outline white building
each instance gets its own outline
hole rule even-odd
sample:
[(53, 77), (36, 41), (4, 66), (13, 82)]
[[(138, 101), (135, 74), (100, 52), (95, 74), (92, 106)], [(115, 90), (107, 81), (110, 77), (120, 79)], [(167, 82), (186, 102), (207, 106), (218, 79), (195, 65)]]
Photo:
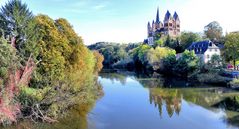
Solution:
[(154, 44), (154, 37), (148, 37), (147, 42), (148, 40), (148, 45), (153, 46)]
[(189, 52), (190, 51), (194, 51), (195, 53), (201, 60), (202, 61), (205, 63), (207, 63), (212, 59), (210, 58), (214, 55), (219, 55), (219, 56), (221, 55), (220, 48), (213, 43), (212, 41), (208, 40), (207, 41), (203, 41), (197, 42), (192, 43), (190, 47), (188, 47)]

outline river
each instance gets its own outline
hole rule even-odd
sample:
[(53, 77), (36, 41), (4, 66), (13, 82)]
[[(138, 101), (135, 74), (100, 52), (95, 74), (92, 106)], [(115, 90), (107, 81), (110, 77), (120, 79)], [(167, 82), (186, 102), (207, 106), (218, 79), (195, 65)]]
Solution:
[[(195, 87), (189, 87), (187, 83), (179, 80), (173, 80), (161, 78), (151, 78), (139, 76), (131, 73), (101, 73), (98, 79), (102, 86), (103, 86), (104, 94), (96, 103), (84, 107), (76, 108), (69, 113), (68, 117), (62, 118), (57, 124), (36, 124), (33, 128), (47, 128), (51, 129), (55, 128), (70, 129), (237, 129), (239, 126), (239, 113), (237, 112), (225, 110), (223, 107), (219, 108), (214, 106), (226, 97), (239, 95), (236, 91), (231, 90), (220, 87), (214, 87), (206, 85), (198, 85)], [(18, 127), (25, 127), (31, 125), (26, 123), (18, 125)]]

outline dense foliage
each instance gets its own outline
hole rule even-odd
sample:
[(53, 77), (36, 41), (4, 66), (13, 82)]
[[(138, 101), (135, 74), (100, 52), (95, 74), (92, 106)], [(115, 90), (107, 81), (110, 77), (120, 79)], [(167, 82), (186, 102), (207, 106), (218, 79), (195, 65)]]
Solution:
[(19, 57), (20, 55), (23, 60), (25, 60), (30, 57), (31, 54), (36, 55), (38, 51), (36, 49), (36, 39), (38, 35), (37, 35), (35, 27), (34, 17), (31, 11), (28, 9), (26, 4), (24, 4), (19, 0), (10, 0), (6, 5), (1, 8), (0, 15), (0, 28), (4, 30), (4, 34), (7, 39), (12, 42), (12, 45), (14, 45), (18, 51)]
[(171, 55), (165, 58), (164, 58), (163, 62), (164, 68), (164, 73), (167, 74), (175, 75), (183, 77), (187, 77), (187, 76), (192, 74), (198, 70), (199, 70), (199, 61), (198, 57), (194, 54), (194, 52), (186, 50), (176, 59), (176, 56)]
[(182, 52), (188, 48), (193, 42), (201, 41), (202, 39), (202, 38), (198, 33), (188, 32), (182, 32), (180, 38), (180, 46), (181, 52)]
[(26, 4), (24, 4), (19, 0), (11, 0), (4, 6), (2, 8), (0, 12), (0, 29), (2, 30), (0, 42), (0, 93), (0, 119), (1, 123), (6, 124), (10, 123), (24, 117), (30, 118), (35, 121), (41, 120), (47, 122), (54, 122), (53, 118), (57, 118), (59, 114), (63, 113), (70, 107), (77, 104), (79, 105), (89, 103), (97, 97), (101, 88), (97, 82), (97, 73), (102, 69), (103, 56), (97, 52), (91, 52), (83, 43), (82, 39), (77, 35), (68, 21), (62, 18), (54, 20), (45, 15), (34, 16), (28, 9)]
[(87, 47), (89, 48), (89, 49), (98, 51), (100, 53), (104, 56), (104, 59), (103, 64), (105, 68), (119, 67), (123, 68), (130, 67), (132, 60), (129, 55), (130, 55), (131, 51), (135, 48), (139, 46), (140, 44), (133, 43), (127, 44), (114, 43), (102, 42), (98, 42), (100, 43), (93, 44)]
[[(98, 43), (96, 44), (88, 46), (93, 50), (97, 50), (104, 55), (105, 58), (109, 58), (110, 56), (110, 59), (106, 59), (104, 60), (107, 61), (111, 61), (111, 67), (114, 68), (128, 68), (129, 65), (135, 69), (133, 70), (140, 70), (144, 69), (148, 71), (156, 71), (164, 73), (169, 75), (173, 75), (185, 77), (195, 72), (199, 69), (199, 60), (195, 54), (186, 50), (177, 60), (176, 57), (176, 52), (173, 48), (165, 47), (158, 45), (157, 44), (155, 48), (146, 44), (140, 44), (133, 46), (135, 47), (130, 47), (132, 44), (129, 44), (129, 46), (116, 44)], [(125, 53), (126, 57), (122, 56), (121, 57), (118, 50), (113, 48), (119, 48), (117, 47), (124, 48), (125, 48), (123, 53)], [(116, 61), (112, 62), (112, 58), (116, 59)], [(110, 62), (105, 62), (105, 64), (110, 65), (109, 63)]]
[(223, 36), (223, 30), (219, 23), (216, 21), (212, 21), (214, 22), (211, 22), (207, 25), (204, 27), (204, 32), (206, 37), (211, 40), (214, 41), (219, 41)]
[[(236, 61), (239, 60), (239, 33), (231, 33), (227, 35), (226, 35), (225, 39), (226, 39), (224, 51), (224, 56), (227, 61), (233, 61), (234, 66), (236, 66)], [(236, 69), (236, 67), (233, 68)]]
[(161, 70), (161, 72), (164, 68), (163, 67), (163, 60), (168, 57), (171, 56), (176, 56), (176, 51), (172, 49), (164, 47), (158, 47), (154, 48), (156, 49), (152, 48), (148, 51), (146, 57), (147, 55), (147, 59), (149, 64), (153, 69), (153, 70), (157, 71)]

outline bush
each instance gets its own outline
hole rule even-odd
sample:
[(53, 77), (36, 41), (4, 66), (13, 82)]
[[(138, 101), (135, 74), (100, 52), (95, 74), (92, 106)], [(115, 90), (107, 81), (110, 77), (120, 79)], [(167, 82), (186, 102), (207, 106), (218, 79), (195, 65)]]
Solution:
[(176, 60), (176, 56), (172, 54), (171, 55), (164, 58), (163, 61), (163, 68), (164, 73), (170, 74), (182, 77), (188, 77), (188, 75), (190, 75), (194, 73), (198, 70), (199, 66), (199, 61), (198, 57), (193, 53), (195, 52), (191, 52), (187, 50), (183, 53), (182, 52), (182, 56), (177, 59)]
[(201, 83), (213, 84), (217, 84), (223, 86), (221, 85), (226, 86), (227, 86), (227, 83), (232, 79), (230, 79), (226, 77), (221, 76), (217, 73), (214, 73), (210, 72), (208, 73), (204, 73), (198, 74), (196, 79)]

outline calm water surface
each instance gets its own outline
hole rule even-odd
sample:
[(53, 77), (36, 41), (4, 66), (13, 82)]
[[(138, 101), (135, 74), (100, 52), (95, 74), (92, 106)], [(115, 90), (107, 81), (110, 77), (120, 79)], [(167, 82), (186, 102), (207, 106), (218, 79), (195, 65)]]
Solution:
[(239, 114), (235, 112), (226, 111), (217, 108), (213, 108), (212, 105), (220, 101), (224, 97), (235, 93), (227, 93), (218, 94), (225, 91), (220, 88), (163, 88), (162, 83), (158, 79), (146, 78), (139, 78), (134, 76), (130, 76), (117, 74), (102, 74), (99, 78), (99, 80), (103, 86), (105, 95), (98, 101), (88, 117), (88, 128), (93, 129), (227, 129), (225, 128), (236, 129), (239, 122), (233, 123), (233, 119), (230, 122), (230, 118), (238, 117)]
[[(102, 85), (104, 90), (104, 96), (98, 100), (95, 104), (79, 107), (77, 107), (73, 110), (69, 112), (68, 116), (62, 119), (57, 123), (53, 124), (40, 123), (32, 126), (32, 122), (27, 122), (19, 123), (17, 126), (9, 128), (25, 128), (70, 129), (237, 129), (239, 126), (239, 113), (225, 110), (213, 106), (226, 97), (239, 95), (236, 91), (228, 91), (228, 89), (218, 88), (212, 88), (201, 85), (197, 85), (197, 88), (184, 87), (188, 85), (182, 81), (175, 81), (174, 79), (154, 78), (148, 78), (137, 76), (132, 74), (102, 73), (98, 79)], [(177, 87), (179, 88), (172, 88)]]

